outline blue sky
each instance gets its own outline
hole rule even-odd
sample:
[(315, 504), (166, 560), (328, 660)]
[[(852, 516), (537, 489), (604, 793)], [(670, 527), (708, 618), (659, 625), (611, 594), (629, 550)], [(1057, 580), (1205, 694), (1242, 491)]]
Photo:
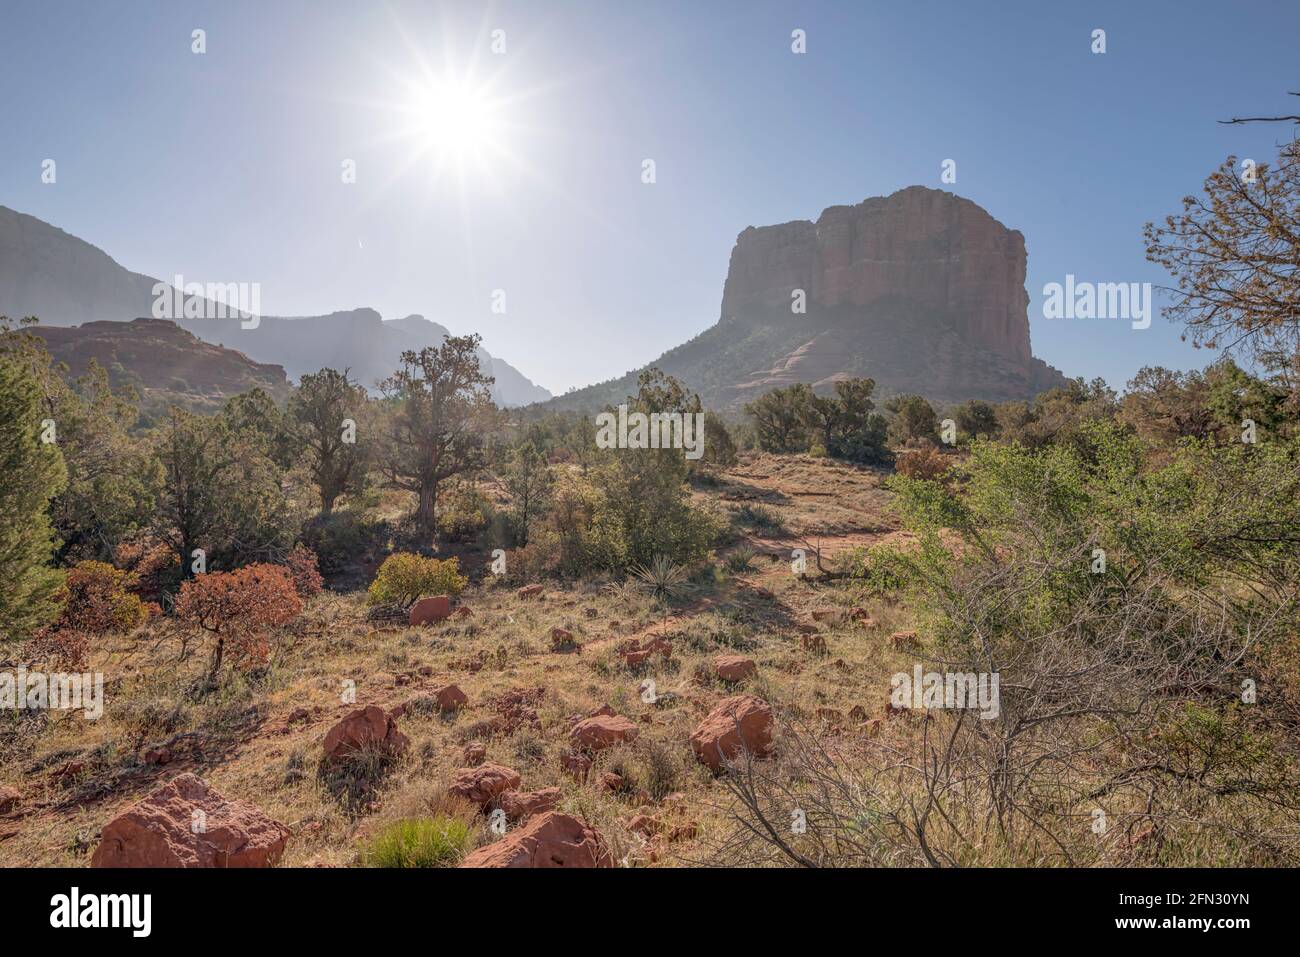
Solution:
[[(1068, 375), (1101, 376), (1119, 387), (1145, 363), (1197, 368), (1209, 361), (1160, 317), (1144, 332), (1117, 321), (1047, 320), (1041, 316), (1042, 286), (1070, 274), (1092, 281), (1168, 281), (1144, 256), (1141, 226), (1172, 212), (1228, 154), (1270, 161), (1289, 126), (1219, 126), (1217, 118), (1295, 111), (1300, 3), (776, 2), (600, 3), (113, 2), (5, 1), (1, 24), (0, 201), (97, 244), (129, 269), (161, 277), (260, 283), (265, 313), (302, 315), (370, 305), (389, 318), (419, 312), (459, 333), (479, 331), (487, 348), (555, 392), (620, 375), (715, 323), (730, 249), (744, 227), (817, 217), (821, 210), (916, 184), (952, 189), (1026, 235), (1033, 351)], [(493, 107), (499, 156), (442, 173), (411, 128), (411, 92), (428, 76), (452, 76)], [(40, 183), (41, 161), (57, 160), (57, 184)], [(940, 184), (941, 162), (956, 159), (957, 184)], [(1092, 29), (1106, 29), (1107, 53), (1090, 53)], [(790, 33), (806, 30), (807, 54), (791, 53)], [(190, 52), (193, 29), (206, 30), (207, 53)], [(640, 182), (644, 158), (656, 161), (657, 183)], [(357, 183), (340, 182), (344, 159), (356, 160)], [(506, 53), (491, 52), (492, 30), (505, 30)], [(505, 314), (491, 311), (495, 289), (505, 289)]]

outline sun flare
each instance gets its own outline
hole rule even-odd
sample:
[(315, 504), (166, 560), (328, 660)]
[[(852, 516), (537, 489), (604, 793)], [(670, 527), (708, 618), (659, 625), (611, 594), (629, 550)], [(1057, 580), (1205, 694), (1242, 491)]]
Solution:
[(437, 153), (461, 158), (479, 157), (498, 148), (501, 131), (499, 109), (486, 92), (461, 81), (446, 81), (430, 85), (417, 93), (410, 108), (418, 133), (425, 147)]

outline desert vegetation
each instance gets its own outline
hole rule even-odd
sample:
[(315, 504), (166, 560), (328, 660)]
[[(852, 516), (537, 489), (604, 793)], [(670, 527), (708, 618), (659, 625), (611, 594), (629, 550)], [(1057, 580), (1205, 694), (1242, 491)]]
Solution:
[(678, 448), (598, 448), (592, 414), (494, 406), (472, 335), (404, 355), (375, 394), (333, 368), (304, 376), (285, 403), (252, 389), (208, 414), (177, 408), (144, 421), (130, 389), (115, 390), (98, 367), (70, 382), (23, 322), (0, 321), (0, 597), (5, 671), (102, 674), (103, 718), (50, 707), (0, 709), (0, 859), (49, 865), (141, 859), (116, 822), (162, 786), (197, 806), (229, 808), (266, 842), (249, 844), (249, 863), (397, 867), (495, 864), (563, 844), (570, 864), (815, 866), (1292, 865), (1300, 862), (1300, 471), (1294, 301), (1284, 288), (1295, 266), (1295, 151), (1289, 146), (1252, 193), (1224, 166), (1180, 215), (1147, 230), (1153, 259), (1173, 271), (1183, 293), (1173, 314), (1198, 338), (1248, 343), (1197, 372), (1145, 368), (1122, 390), (1078, 379), (1020, 401), (935, 405), (919, 394), (878, 395), (869, 377), (768, 390), (728, 417), (657, 368), (641, 373), (627, 411), (702, 417), (705, 455), (691, 460)]

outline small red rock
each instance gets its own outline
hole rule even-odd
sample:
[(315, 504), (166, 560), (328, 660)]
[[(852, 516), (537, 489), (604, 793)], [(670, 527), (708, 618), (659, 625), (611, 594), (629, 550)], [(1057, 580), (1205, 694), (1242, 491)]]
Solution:
[(173, 754), (171, 750), (165, 747), (152, 748), (145, 751), (141, 758), (142, 762), (147, 765), (164, 765), (170, 763), (173, 759)]
[(648, 838), (664, 830), (664, 824), (656, 818), (645, 814), (637, 814), (627, 824), (628, 830)]
[(592, 765), (591, 759), (579, 753), (567, 752), (561, 756), (561, 767), (564, 772), (578, 781), (585, 781)]
[(497, 801), (497, 805), (505, 814), (508, 821), (515, 822), (552, 810), (559, 802), (561, 797), (561, 789), (556, 786), (529, 792), (508, 791), (501, 794)]
[(323, 746), (327, 760), (338, 760), (347, 758), (364, 750), (373, 750), (392, 755), (403, 754), (409, 748), (409, 739), (397, 729), (396, 720), (381, 708), (372, 705), (350, 713), (328, 731)]
[(556, 811), (549, 811), (532, 818), (521, 827), (497, 841), (471, 853), (459, 865), (464, 868), (487, 867), (570, 867), (614, 867), (614, 861), (600, 832), (580, 820)]
[(421, 598), (412, 606), (408, 614), (408, 622), (412, 627), (449, 618), (451, 613), (449, 597), (444, 595)]
[(732, 760), (744, 751), (756, 758), (768, 757), (771, 752), (774, 721), (771, 705), (754, 695), (740, 695), (723, 700), (711, 711), (690, 736), (691, 746), (698, 759), (716, 772), (721, 770), (724, 760)]
[(436, 698), (439, 710), (443, 712), (449, 712), (458, 710), (467, 704), (468, 699), (464, 692), (455, 684), (450, 684), (433, 690), (432, 695)]
[(459, 769), (447, 789), (448, 793), (465, 799), (482, 807), (488, 806), (500, 795), (507, 791), (516, 790), (521, 782), (521, 776), (511, 768), (492, 763), (486, 763), (478, 767)]
[(914, 631), (894, 632), (890, 637), (890, 644), (894, 649), (903, 650), (914, 650), (919, 647), (918, 634)]
[(825, 654), (827, 651), (825, 640), (821, 634), (806, 634), (801, 636), (800, 642), (802, 647), (806, 650), (818, 654)]
[(21, 799), (21, 794), (16, 788), (8, 786), (0, 786), (0, 814), (6, 814), (15, 809), (18, 805)]
[(463, 758), (466, 765), (470, 767), (477, 767), (485, 761), (487, 752), (486, 745), (480, 742), (471, 742), (465, 746), (463, 753)]
[(635, 723), (622, 716), (599, 715), (579, 721), (570, 732), (571, 744), (578, 748), (593, 751), (603, 750), (616, 744), (635, 739), (639, 733), (639, 729)]
[(738, 655), (724, 655), (716, 657), (713, 661), (715, 672), (721, 680), (729, 682), (738, 682), (753, 676), (756, 672), (756, 663), (751, 659)]
[(543, 585), (535, 583), (523, 586), (516, 593), (517, 597), (524, 599), (528, 599), (539, 596), (543, 590)]
[(694, 822), (686, 822), (686, 823), (672, 826), (669, 830), (666, 836), (669, 843), (685, 840), (692, 840), (698, 835), (698, 825)]

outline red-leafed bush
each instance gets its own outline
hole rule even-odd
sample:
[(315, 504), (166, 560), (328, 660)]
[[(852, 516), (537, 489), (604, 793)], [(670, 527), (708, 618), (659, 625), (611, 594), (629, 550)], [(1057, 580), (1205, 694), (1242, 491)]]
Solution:
[(90, 645), (90, 636), (81, 631), (61, 630), (51, 627), (46, 627), (35, 633), (32, 651), (36, 658), (45, 658), (62, 670), (79, 671), (85, 668)]
[(897, 458), (896, 465), (897, 472), (909, 478), (931, 480), (939, 478), (949, 470), (952, 460), (932, 446), (903, 453)]
[(54, 631), (81, 632), (91, 635), (129, 632), (145, 622), (148, 616), (145, 605), (133, 590), (137, 580), (134, 575), (102, 562), (82, 561), (69, 570), (59, 594), (62, 610), (53, 627)]
[(177, 618), (196, 625), (213, 635), (215, 642), (208, 678), (209, 684), (215, 683), (227, 650), (238, 665), (255, 665), (266, 661), (269, 655), (269, 632), (289, 623), (300, 613), (302, 606), (289, 569), (280, 565), (252, 564), (230, 572), (212, 572), (184, 582), (175, 605)]
[(302, 598), (307, 598), (320, 593), (323, 587), (323, 579), (319, 571), (317, 555), (314, 551), (299, 543), (287, 555), (284, 564), (288, 569), (298, 595)]
[(171, 547), (156, 539), (144, 538), (120, 543), (113, 551), (113, 562), (118, 568), (133, 573), (136, 582), (129, 588), (145, 602), (158, 602), (169, 575), (179, 576), (179, 567), (176, 555)]

